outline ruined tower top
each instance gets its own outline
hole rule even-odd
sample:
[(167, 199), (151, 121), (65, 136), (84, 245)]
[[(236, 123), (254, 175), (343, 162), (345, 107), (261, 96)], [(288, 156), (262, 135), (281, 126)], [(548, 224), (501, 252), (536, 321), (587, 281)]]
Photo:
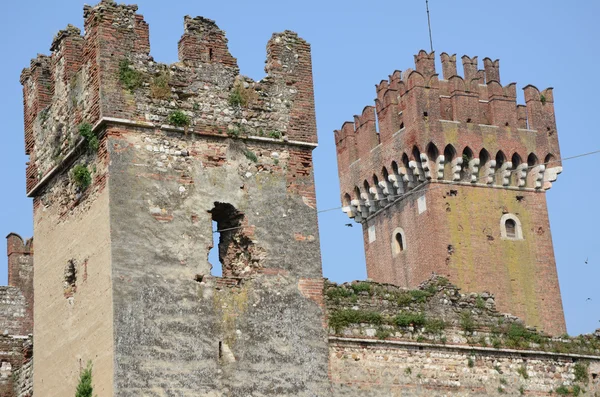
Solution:
[(38, 55), (20, 75), (24, 90), (26, 153), (32, 157), (27, 171), (27, 192), (31, 196), (38, 194), (40, 187), (49, 180), (63, 159), (68, 158), (81, 141), (77, 127), (84, 123), (90, 124), (96, 132), (100, 125), (109, 121), (136, 124), (142, 127), (157, 126), (199, 134), (243, 137), (248, 139), (297, 143), (315, 146), (317, 141), (314, 107), (310, 45), (291, 30), (274, 34), (267, 44), (266, 77), (257, 82), (239, 74), (238, 62), (229, 52), (225, 35), (211, 19), (185, 16), (183, 34), (178, 44), (179, 62), (169, 65), (154, 62), (150, 55), (149, 26), (137, 12), (137, 6), (117, 4), (112, 1), (103, 1), (95, 6), (84, 6), (85, 34), (71, 24), (58, 33), (52, 42), (50, 55)]
[[(144, 395), (156, 390), (179, 395), (209, 395), (218, 391), (233, 394), (321, 395), (327, 384), (327, 357), (322, 305), (323, 282), (320, 257), (312, 158), (317, 142), (310, 45), (291, 30), (273, 34), (266, 47), (266, 76), (258, 82), (240, 74), (236, 59), (229, 51), (225, 34), (214, 21), (201, 17), (184, 17), (183, 35), (178, 43), (179, 62), (169, 65), (158, 63), (150, 56), (149, 27), (135, 7), (104, 1), (84, 8), (85, 34), (71, 26), (59, 32), (52, 43), (50, 56), (39, 55), (21, 75), (24, 93), (26, 151), (30, 156), (27, 172), (27, 194), (33, 198), (36, 259), (35, 302), (34, 388), (62, 395), (73, 394), (82, 364), (93, 359), (95, 391), (100, 395)], [(220, 264), (208, 261), (210, 249), (218, 250)], [(291, 339), (306, 342), (287, 345)], [(293, 373), (293, 381), (281, 383)]]

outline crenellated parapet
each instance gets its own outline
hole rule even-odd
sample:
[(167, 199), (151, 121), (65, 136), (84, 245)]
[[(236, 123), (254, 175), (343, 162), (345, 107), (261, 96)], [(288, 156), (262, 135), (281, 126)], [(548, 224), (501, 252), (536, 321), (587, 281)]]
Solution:
[(414, 57), (415, 69), (395, 72), (376, 86), (375, 107), (367, 106), (360, 115), (354, 116), (354, 122), (346, 122), (335, 134), (342, 195), (345, 211), (359, 222), (422, 183), (428, 182), (455, 183), (498, 188), (521, 189), (535, 191), (549, 189), (562, 169), (554, 113), (554, 102), (552, 88), (541, 91), (531, 85), (524, 87), (525, 105), (517, 104), (516, 83), (501, 84), (499, 60), (483, 59), (483, 69), (479, 69), (478, 57), (462, 56), (462, 76), (457, 73), (456, 55), (441, 54), (443, 79), (436, 72), (434, 54), (422, 50)]
[[(240, 75), (237, 61), (229, 51), (225, 34), (212, 20), (201, 17), (184, 17), (184, 33), (178, 43), (179, 62), (169, 65), (158, 63), (150, 56), (149, 27), (135, 5), (126, 5), (104, 0), (97, 5), (84, 7), (84, 34), (77, 28), (70, 25), (56, 35), (50, 48), (51, 55), (39, 55), (21, 74), (24, 96), (25, 128), (25, 149), (30, 158), (27, 170), (27, 193), (34, 197), (40, 186), (50, 180), (57, 169), (67, 169), (77, 158), (82, 146), (79, 125), (89, 124), (100, 138), (107, 123), (127, 123), (142, 128), (159, 128), (202, 135), (259, 139), (316, 146), (316, 130), (310, 45), (291, 31), (274, 34), (267, 44), (266, 77), (259, 81)], [(170, 117), (173, 113), (184, 114), (184, 122), (176, 126)]]

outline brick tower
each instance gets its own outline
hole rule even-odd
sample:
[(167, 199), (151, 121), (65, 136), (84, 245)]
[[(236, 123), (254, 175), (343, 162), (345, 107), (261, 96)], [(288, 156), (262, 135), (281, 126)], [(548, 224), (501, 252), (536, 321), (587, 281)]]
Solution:
[[(326, 331), (323, 327), (321, 267), (311, 153), (317, 143), (310, 46), (290, 30), (273, 35), (267, 45), (266, 77), (257, 83), (240, 75), (236, 60), (229, 52), (224, 34), (211, 19), (186, 17), (179, 47), (179, 62), (171, 65), (156, 63), (149, 55), (149, 29), (136, 7), (105, 1), (84, 9), (85, 35), (72, 25), (59, 32), (52, 43), (50, 56), (39, 55), (23, 73), (26, 151), (30, 156), (27, 172), (27, 194), (34, 200), (34, 231), (36, 248), (35, 301), (34, 391), (44, 396), (73, 396), (81, 368), (92, 362), (94, 391), (100, 397), (113, 396), (328, 395)], [(212, 222), (221, 230), (218, 248), (223, 277), (213, 276), (207, 257), (213, 245)]]
[(477, 57), (462, 56), (464, 72), (462, 77), (457, 74), (456, 55), (442, 54), (443, 79), (439, 78), (434, 66), (434, 54), (421, 51), (415, 58), (416, 70), (397, 71), (378, 85), (375, 107), (370, 106), (335, 133), (342, 200), (345, 213), (363, 226), (368, 276), (376, 281), (414, 287), (434, 273), (447, 276), (466, 291), (490, 291), (496, 294), (499, 309), (521, 317), (527, 322), (555, 335), (566, 331), (550, 231), (545, 194), (562, 169), (554, 115), (552, 88), (541, 91), (530, 85), (524, 88), (526, 105), (516, 105), (516, 83), (501, 86), (498, 60), (484, 59), (484, 70), (478, 70)]

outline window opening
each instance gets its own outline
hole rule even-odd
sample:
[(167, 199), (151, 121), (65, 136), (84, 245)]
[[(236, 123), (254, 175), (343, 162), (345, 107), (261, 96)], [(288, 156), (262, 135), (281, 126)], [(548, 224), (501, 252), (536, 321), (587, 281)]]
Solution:
[[(209, 250), (209, 260), (212, 264), (220, 263), (221, 267), (221, 276), (228, 278), (245, 278), (258, 271), (262, 268), (262, 261), (265, 256), (265, 252), (263, 248), (256, 246), (249, 236), (246, 233), (247, 221), (245, 215), (230, 204), (226, 203), (214, 202), (214, 208), (208, 213), (211, 213), (213, 222), (213, 230), (219, 231), (213, 234), (213, 246), (217, 247), (218, 261), (210, 259), (211, 254)], [(218, 267), (213, 267), (213, 275), (217, 275)]]
[(210, 250), (208, 256), (208, 260), (212, 267), (211, 269), (211, 273), (213, 276), (222, 277), (222, 263), (219, 257), (219, 245), (221, 234), (219, 231), (217, 222), (213, 219), (212, 223), (213, 241), (213, 245)]
[(509, 238), (516, 238), (516, 222), (512, 219), (507, 219), (505, 222), (506, 236)]
[(401, 233), (397, 233), (396, 236), (396, 240), (398, 251), (400, 252), (404, 251), (404, 245), (402, 235)]

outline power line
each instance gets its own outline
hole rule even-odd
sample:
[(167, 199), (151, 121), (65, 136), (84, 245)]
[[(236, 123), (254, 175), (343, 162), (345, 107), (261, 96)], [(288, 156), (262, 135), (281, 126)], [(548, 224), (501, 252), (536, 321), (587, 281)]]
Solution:
[(428, 0), (426, 0), (427, 19), (428, 21), (429, 36), (431, 52), (433, 52), (432, 34), (431, 27), (430, 18), (430, 14), (428, 4)]
[[(465, 182), (447, 181), (438, 185), (426, 188), (425, 187), (429, 185), (425, 182), (422, 183), (415, 188), (401, 195), (390, 195), (394, 200), (406, 197), (411, 194), (443, 188), (445, 188), (449, 185), (458, 185), (465, 186)], [(584, 153), (558, 159), (551, 160), (541, 164), (538, 164), (522, 168), (521, 170), (524, 171), (537, 167), (541, 165), (546, 165), (562, 161), (566, 161), (600, 153), (600, 150), (596, 150)], [(319, 213), (327, 212), (344, 208), (343, 205), (339, 207), (334, 207), (322, 210), (316, 212)], [(369, 200), (373, 202), (385, 201), (389, 201), (389, 196), (382, 199)], [(479, 181), (484, 178), (488, 178), (488, 175), (484, 175), (475, 179), (475, 181), (470, 183), (474, 183)], [(423, 186), (420, 189), (419, 186)]]

